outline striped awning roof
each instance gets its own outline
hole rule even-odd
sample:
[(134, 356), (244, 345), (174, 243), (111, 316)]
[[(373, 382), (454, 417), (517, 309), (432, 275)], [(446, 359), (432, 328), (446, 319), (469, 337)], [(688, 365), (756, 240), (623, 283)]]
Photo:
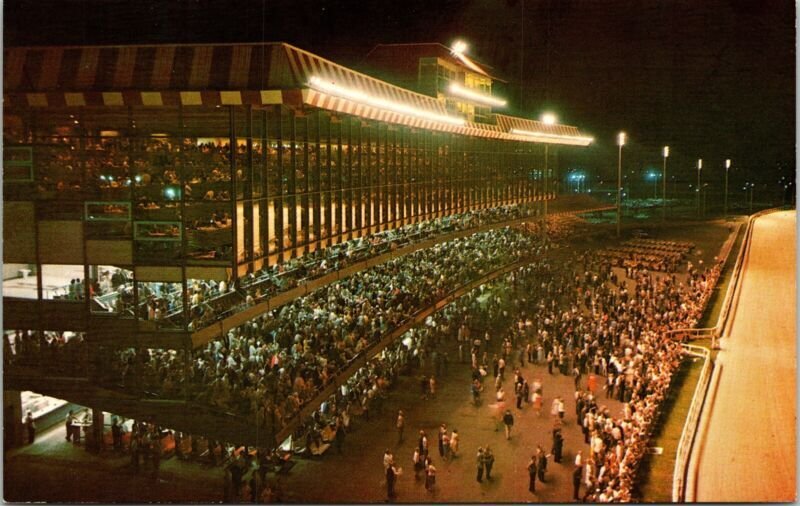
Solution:
[(297, 107), (305, 105), (407, 126), (481, 137), (555, 144), (588, 145), (592, 139), (582, 136), (576, 126), (548, 125), (537, 121), (495, 114), (496, 124), (473, 123), (447, 111), (444, 103), (436, 98), (411, 91), (350, 69), (285, 43), (260, 44), (171, 45), (145, 46), (25, 47), (4, 49), (4, 99), (6, 105), (26, 107), (217, 105), (254, 105), (285, 104)]
[(403, 104), (426, 113), (444, 117), (448, 116), (444, 104), (433, 97), (414, 92), (391, 84), (350, 69), (293, 46), (285, 45), (291, 68), (296, 82), (305, 87), (312, 87), (312, 80), (318, 79), (341, 88), (353, 90), (359, 90), (364, 93), (392, 103)]
[(586, 146), (591, 143), (593, 139), (581, 133), (577, 127), (573, 126), (558, 124), (548, 124), (541, 121), (499, 114), (494, 114), (496, 121), (503, 131), (508, 132), (509, 135), (518, 140), (529, 140), (533, 139), (536, 142), (566, 144)]
[(168, 45), (144, 46), (17, 47), (4, 49), (4, 92), (91, 91), (164, 91), (260, 90), (274, 88), (291, 88), (294, 83), (288, 82), (288, 71), (282, 53), (282, 43), (260, 44)]

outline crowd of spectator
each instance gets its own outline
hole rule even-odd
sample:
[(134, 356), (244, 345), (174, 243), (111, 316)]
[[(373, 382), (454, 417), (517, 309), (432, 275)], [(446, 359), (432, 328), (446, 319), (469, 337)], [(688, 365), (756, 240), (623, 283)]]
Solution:
[[(534, 208), (526, 205), (512, 205), (463, 213), (373, 234), (330, 246), (284, 262), (263, 268), (236, 281), (194, 281), (189, 289), (189, 297), (191, 304), (189, 319), (189, 330), (196, 330), (299, 285), (363, 261), (414, 243), (452, 232), (474, 229), (483, 225), (502, 222), (530, 216), (534, 213)], [(175, 311), (180, 310), (179, 297), (175, 304)]]
[(5, 367), (14, 365), (36, 367), (46, 364), (50, 370), (69, 376), (85, 374), (88, 363), (87, 346), (84, 333), (80, 332), (58, 331), (42, 331), (17, 330), (4, 332), (3, 341), (3, 360)]
[[(490, 369), (490, 350), (500, 345), (503, 360), (512, 365), (525, 359), (540, 364), (549, 363), (554, 374), (577, 375), (576, 386), (584, 375), (594, 377), (586, 391), (576, 387), (576, 414), (590, 450), (575, 462), (584, 500), (598, 502), (631, 502), (633, 482), (672, 379), (683, 358), (680, 344), (666, 337), (665, 331), (697, 325), (720, 272), (720, 263), (701, 270), (692, 266), (677, 274), (655, 274), (645, 268), (613, 269), (605, 259), (592, 254), (579, 254), (566, 261), (552, 262), (542, 255), (547, 247), (541, 245), (535, 261), (498, 281), (508, 288), (492, 292), (487, 286), (463, 296), (416, 327), (360, 370), (295, 431), (294, 437), (315, 454), (336, 440), (337, 431), (348, 428), (352, 415), (368, 416), (371, 410), (380, 409), (383, 399), (400, 372), (409, 373), (416, 367), (423, 368), (426, 362), (436, 370), (435, 377), (451, 360), (447, 350), (457, 349), (458, 362), (468, 362), (466, 349), (471, 357), (474, 381), (481, 383)], [(615, 417), (602, 403), (595, 380), (604, 376), (606, 397), (623, 403), (622, 413)], [(432, 389), (424, 375), (421, 382), (423, 396)], [(506, 326), (506, 334), (499, 337), (491, 329)]]
[(532, 238), (516, 230), (505, 228), (477, 234), (424, 249), (358, 273), (344, 280), (324, 287), (240, 326), (196, 353), (187, 372), (184, 359), (178, 352), (150, 350), (138, 357), (133, 349), (122, 353), (118, 378), (136, 380), (136, 370), (165, 396), (172, 396), (183, 389), (191, 392), (193, 397), (219, 408), (241, 413), (257, 413), (259, 421), (275, 420), (279, 427), (344, 367), (387, 333), (409, 319), (415, 312), (442, 298), (453, 289), (492, 270), (531, 254)]

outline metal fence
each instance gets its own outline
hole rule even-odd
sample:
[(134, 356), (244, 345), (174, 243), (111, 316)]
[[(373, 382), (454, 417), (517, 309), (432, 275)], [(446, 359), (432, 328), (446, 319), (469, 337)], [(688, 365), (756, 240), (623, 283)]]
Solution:
[[(705, 362), (693, 396), (678, 446), (673, 474), (672, 502), (684, 502), (686, 495), (687, 470), (700, 418), (705, 402), (714, 367), (709, 349), (689, 344), (683, 344), (685, 354), (703, 358)], [(698, 329), (680, 329), (668, 332), (673, 338), (692, 339), (712, 337), (712, 349), (718, 348), (718, 339), (725, 333), (734, 313), (740, 292), (738, 288), (749, 252), (755, 219), (779, 209), (767, 209), (749, 217), (744, 236), (731, 277), (720, 314), (714, 327)], [(727, 261), (739, 229), (722, 253), (724, 261)]]

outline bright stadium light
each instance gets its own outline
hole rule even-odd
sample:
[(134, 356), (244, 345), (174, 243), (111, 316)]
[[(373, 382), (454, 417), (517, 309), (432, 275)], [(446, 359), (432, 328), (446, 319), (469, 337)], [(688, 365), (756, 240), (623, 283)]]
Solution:
[(497, 107), (505, 107), (507, 103), (506, 100), (499, 99), (487, 94), (479, 93), (463, 87), (456, 83), (451, 83), (449, 87), (450, 94), (451, 93), (476, 102)]
[(465, 41), (459, 40), (455, 40), (451, 48), (452, 52), (457, 55), (462, 55), (467, 51), (468, 47), (468, 46)]
[(541, 115), (541, 120), (544, 124), (551, 125), (556, 124), (557, 120), (557, 118), (555, 114), (551, 113), (548, 112)]
[(465, 119), (441, 114), (421, 109), (404, 103), (384, 99), (364, 92), (360, 90), (338, 85), (334, 83), (326, 81), (316, 76), (312, 76), (309, 80), (309, 86), (320, 91), (334, 95), (339, 97), (366, 105), (407, 115), (415, 116), (422, 119), (447, 123), (455, 125), (464, 125)]
[(664, 158), (668, 158), (669, 156), (669, 146), (664, 146), (663, 151), (663, 156)]
[(532, 131), (528, 130), (512, 128), (509, 133), (518, 135), (559, 139), (576, 141), (587, 144), (593, 142), (593, 137), (574, 136), (553, 134), (549, 133)]

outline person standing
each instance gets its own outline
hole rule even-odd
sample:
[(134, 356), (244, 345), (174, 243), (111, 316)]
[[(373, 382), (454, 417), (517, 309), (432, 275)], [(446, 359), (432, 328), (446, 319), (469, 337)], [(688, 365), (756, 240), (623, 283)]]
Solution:
[(72, 409), (67, 414), (65, 423), (66, 433), (66, 441), (72, 441), (73, 430), (74, 416)]
[(545, 483), (545, 476), (547, 465), (547, 456), (542, 449), (540, 445), (537, 445), (537, 474), (540, 482)]
[(122, 446), (121, 441), (122, 443), (122, 437), (121, 430), (118, 419), (115, 416), (112, 421), (112, 425), (111, 429), (112, 433), (113, 447), (115, 451), (119, 451)]
[(573, 368), (572, 373), (574, 380), (574, 387), (576, 391), (580, 390), (581, 380), (582, 374), (579, 366), (576, 364)]
[(580, 493), (580, 487), (582, 476), (582, 467), (576, 466), (572, 474), (573, 490), (573, 500), (577, 502), (580, 500), (579, 491)]
[(446, 424), (442, 423), (440, 426), (438, 436), (438, 447), (439, 453), (441, 458), (444, 458), (445, 452), (444, 438), (445, 438), (447, 431)]
[(504, 380), (504, 375), (506, 366), (506, 362), (503, 357), (500, 357), (498, 361), (498, 368), (499, 376), (502, 383)]
[(597, 376), (594, 374), (589, 374), (588, 378), (587, 389), (593, 394), (595, 394), (595, 391), (597, 387)]
[(403, 410), (399, 410), (398, 415), (396, 421), (396, 428), (398, 435), (398, 445), (402, 444), (403, 440), (403, 435), (405, 423)]
[(491, 475), (491, 471), (494, 463), (494, 456), (490, 446), (487, 445), (484, 451), (485, 472), (487, 480), (492, 481)]
[(420, 430), (420, 435), (418, 441), (418, 446), (420, 455), (423, 459), (427, 457), (428, 453), (428, 443), (426, 435), (424, 430)]
[(534, 493), (536, 492), (535, 485), (537, 477), (537, 465), (536, 456), (532, 455), (530, 459), (529, 463), (527, 467), (529, 474), (529, 492)]
[(553, 431), (553, 440), (552, 453), (554, 457), (554, 462), (559, 463), (561, 462), (563, 446), (563, 437), (560, 429)]
[(31, 411), (28, 411), (25, 420), (25, 425), (28, 438), (28, 444), (33, 444), (35, 439), (35, 430), (36, 428)]
[(387, 448), (385, 451), (383, 458), (383, 463), (385, 470), (389, 468), (390, 466), (394, 465), (393, 455), (391, 451)]
[(459, 435), (456, 429), (453, 429), (450, 440), (450, 454), (452, 458), (458, 457), (459, 445)]
[(505, 426), (505, 431), (506, 439), (509, 440), (511, 436), (511, 431), (514, 424), (514, 418), (510, 410), (506, 410), (506, 411), (503, 417), (503, 422)]
[(426, 469), (426, 476), (425, 487), (427, 491), (432, 491), (435, 485), (436, 475), (436, 469), (432, 462), (429, 459)]
[(484, 471), (484, 455), (483, 448), (479, 446), (476, 459), (477, 469), (477, 481), (482, 482)]
[(397, 470), (394, 465), (389, 465), (385, 471), (386, 475), (387, 495), (387, 499), (392, 500), (395, 496), (395, 485), (397, 474)]
[(419, 477), (419, 472), (423, 470), (424, 466), (424, 458), (421, 454), (419, 448), (415, 448), (412, 458), (412, 461), (414, 466), (415, 478), (418, 479)]

